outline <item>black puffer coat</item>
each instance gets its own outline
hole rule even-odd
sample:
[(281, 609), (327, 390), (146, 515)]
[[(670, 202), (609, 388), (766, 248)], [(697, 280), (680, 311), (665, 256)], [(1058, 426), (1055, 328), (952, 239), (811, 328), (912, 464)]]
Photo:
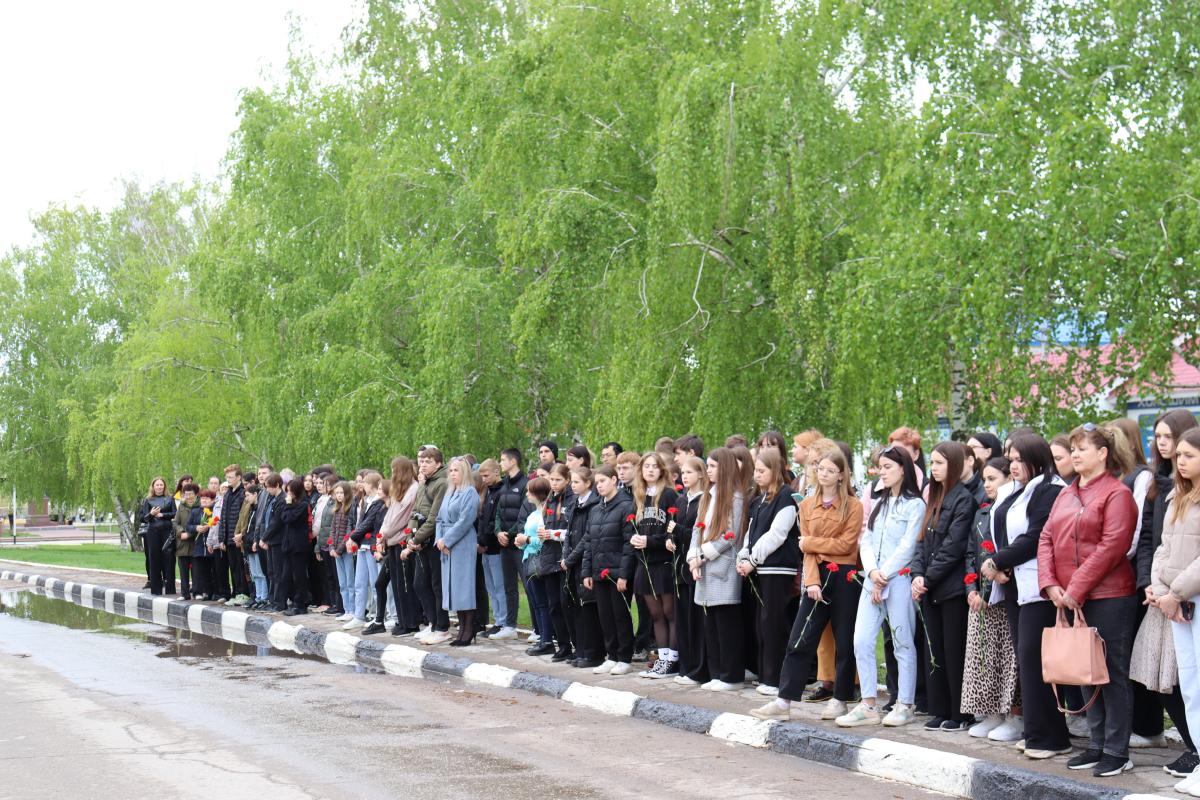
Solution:
[(574, 508), (569, 511), (566, 539), (563, 548), (563, 557), (568, 569), (568, 591), (573, 593), (578, 603), (594, 602), (594, 593), (583, 585), (583, 578), (589, 576), (583, 572), (583, 561), (587, 545), (587, 531), (591, 514), (601, 500), (593, 488), (582, 501), (576, 498), (574, 502)]
[(936, 604), (965, 595), (966, 553), (978, 505), (969, 490), (961, 483), (956, 483), (942, 501), (940, 515), (935, 525), (930, 525), (916, 547), (911, 565), (912, 577), (924, 577), (930, 600)]
[[(635, 556), (628, 540), (633, 534), (633, 522), (629, 519), (634, 513), (634, 504), (628, 493), (619, 491), (611, 500), (602, 500), (591, 512), (589, 516), (582, 570), (585, 577), (591, 577), (596, 580), (632, 580), (635, 568)], [(602, 575), (607, 570), (608, 576)]]

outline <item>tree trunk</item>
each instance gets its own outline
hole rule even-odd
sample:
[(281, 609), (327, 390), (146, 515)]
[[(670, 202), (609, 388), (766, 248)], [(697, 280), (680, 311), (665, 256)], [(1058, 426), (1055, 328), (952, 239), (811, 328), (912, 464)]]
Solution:
[(122, 545), (127, 545), (131, 551), (137, 552), (143, 549), (142, 543), (133, 526), (130, 514), (125, 505), (110, 484), (109, 489), (110, 498), (115, 509), (119, 535)]

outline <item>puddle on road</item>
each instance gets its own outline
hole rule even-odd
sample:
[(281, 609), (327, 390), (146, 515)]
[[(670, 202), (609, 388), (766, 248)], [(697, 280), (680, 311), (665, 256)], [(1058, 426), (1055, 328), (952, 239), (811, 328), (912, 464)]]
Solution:
[[(143, 622), (47, 596), (43, 588), (0, 591), (0, 613), (16, 618), (57, 625), (71, 629), (121, 637), (155, 646), (157, 657), (197, 661), (241, 657), (308, 660), (328, 664), (326, 659), (313, 655), (276, 651), (269, 647), (244, 644), (204, 635), (187, 629), (180, 629)], [(271, 676), (276, 679), (296, 678), (300, 676), (275, 671)], [(232, 674), (226, 677), (237, 680), (248, 679), (250, 675)], [(368, 671), (358, 666), (357, 671)]]

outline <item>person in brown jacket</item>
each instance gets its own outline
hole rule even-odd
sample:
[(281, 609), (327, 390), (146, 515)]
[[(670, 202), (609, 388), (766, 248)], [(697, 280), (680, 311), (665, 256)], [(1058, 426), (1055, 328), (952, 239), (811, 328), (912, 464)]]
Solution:
[(1092, 769), (1094, 777), (1111, 777), (1133, 768), (1128, 756), (1132, 717), (1132, 693), (1129, 672), (1136, 607), (1135, 578), (1128, 558), (1139, 513), (1130, 490), (1114, 476), (1121, 470), (1117, 447), (1121, 444), (1109, 428), (1088, 423), (1070, 433), (1071, 457), (1078, 479), (1059, 493), (1040, 536), (1037, 561), (1039, 586), (1042, 594), (1061, 610), (1083, 613), (1088, 625), (1096, 629), (1105, 643), (1109, 683), (1100, 688), (1100, 699), (1086, 710), (1091, 737), (1086, 751), (1067, 760), (1068, 769)]
[(839, 449), (823, 454), (816, 466), (817, 490), (799, 505), (800, 546), (803, 556), (802, 575), (804, 593), (789, 637), (776, 699), (750, 712), (759, 719), (789, 719), (791, 703), (802, 699), (817, 648), (827, 623), (831, 622), (836, 644), (836, 676), (833, 696), (822, 711), (822, 719), (833, 719), (845, 713), (853, 692), (856, 667), (853, 639), (861, 585), (856, 578), (859, 533), (862, 527), (863, 505), (850, 491), (851, 475), (845, 457)]

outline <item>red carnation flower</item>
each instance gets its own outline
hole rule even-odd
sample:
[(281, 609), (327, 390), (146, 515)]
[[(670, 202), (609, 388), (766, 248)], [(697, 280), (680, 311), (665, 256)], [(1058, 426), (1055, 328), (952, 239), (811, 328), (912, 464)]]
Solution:
[(703, 522), (698, 522), (695, 526), (697, 529), (702, 530), (706, 528), (706, 524)]
[(632, 522), (636, 519), (634, 514), (629, 514), (626, 518), (627, 523), (628, 522)]
[(858, 570), (851, 570), (847, 572), (846, 577), (847, 582), (854, 582), (858, 574)]
[(678, 483), (674, 485), (677, 492), (681, 492), (684, 488), (682, 484)]
[(726, 540), (732, 540), (735, 538), (735, 534), (731, 531), (725, 533), (723, 538)]
[(969, 585), (974, 584), (979, 577), (977, 573), (968, 573), (964, 578), (964, 584)]
[(902, 576), (906, 576), (911, 573), (911, 569), (907, 567), (903, 567), (898, 571), (898, 575)]
[(553, 516), (554, 514), (554, 510), (552, 509), (546, 509), (545, 514), (547, 516)]
[(412, 533), (412, 529), (408, 527), (407, 527), (403, 529), (403, 534), (408, 535)]
[(995, 553), (996, 549), (995, 545), (992, 541), (988, 540), (984, 540), (981, 545), (983, 550), (988, 553)]
[(841, 570), (838, 564), (833, 562), (829, 562), (825, 565), (828, 572), (836, 573)]
[(328, 546), (332, 546), (333, 544), (333, 540), (332, 538), (328, 538), (326, 543)]
[(678, 510), (677, 508), (672, 506), (667, 509), (667, 513), (672, 515), (676, 514)]
[(606, 568), (601, 571), (600, 576), (601, 579), (608, 579), (610, 574), (610, 569)]

